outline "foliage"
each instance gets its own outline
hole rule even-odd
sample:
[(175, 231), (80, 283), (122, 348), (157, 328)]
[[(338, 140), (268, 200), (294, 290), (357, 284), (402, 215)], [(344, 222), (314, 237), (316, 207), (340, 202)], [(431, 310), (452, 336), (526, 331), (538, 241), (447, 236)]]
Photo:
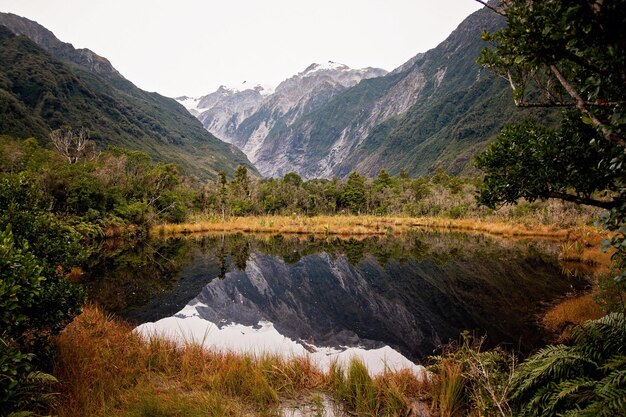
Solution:
[[(45, 202), (34, 181), (27, 176), (18, 174), (0, 177), (0, 230), (6, 230), (2, 236), (3, 254), (6, 264), (2, 274), (3, 284), (11, 288), (9, 294), (16, 299), (14, 308), (9, 309), (19, 316), (12, 316), (12, 324), (7, 324), (7, 328), (11, 328), (10, 336), (26, 346), (37, 341), (45, 341), (49, 334), (57, 332), (79, 312), (83, 299), (82, 292), (66, 280), (65, 273), (84, 259), (84, 250), (80, 243), (81, 236), (72, 228), (48, 213), (42, 207)], [(15, 263), (15, 256), (20, 261)]]
[(609, 2), (580, 2), (513, 0), (501, 3), (500, 8), (488, 6), (506, 17), (506, 28), (484, 35), (484, 39), (492, 43), (492, 47), (483, 49), (479, 62), (507, 80), (512, 88), (514, 101), (518, 107), (569, 108), (559, 129), (553, 130), (528, 122), (506, 128), (495, 143), (476, 162), (487, 174), (480, 198), (489, 205), (516, 201), (520, 196), (528, 199), (554, 197), (609, 209), (603, 220), (604, 226), (616, 234), (607, 244), (617, 249), (614, 258), (621, 272), (614, 280), (626, 286), (626, 243), (624, 226), (626, 221), (626, 115), (624, 104), (626, 100), (626, 32), (622, 29), (626, 23), (626, 2), (622, 0)]
[(0, 338), (0, 414), (31, 411), (44, 407), (49, 397), (46, 393), (45, 385), (56, 380), (49, 375), (36, 371), (36, 364), (34, 354), (24, 352), (35, 346), (40, 349), (46, 346), (48, 336), (64, 327), (77, 313), (83, 301), (82, 292), (54, 274), (50, 276), (50, 268), (46, 267), (46, 257), (33, 255), (27, 241), (15, 239), (9, 223), (4, 231), (0, 231), (0, 326), (3, 330)]
[(626, 414), (626, 320), (623, 313), (612, 313), (600, 319), (587, 322), (573, 330), (573, 344), (569, 346), (561, 345), (545, 347), (526, 361), (516, 372), (513, 382), (511, 402), (516, 415), (523, 416), (614, 416)]
[[(172, 164), (156, 163), (144, 152), (127, 150), (114, 147), (96, 154), (89, 160), (82, 158), (75, 163), (54, 152), (39, 148), (33, 138), (20, 143), (6, 136), (0, 143), (0, 177), (5, 178), (5, 186), (11, 182), (13, 188), (5, 193), (6, 201), (20, 197), (29, 199), (18, 203), (25, 207), (36, 207), (62, 217), (73, 217), (105, 229), (112, 223), (125, 222), (143, 226), (159, 219), (170, 222), (180, 222), (186, 219), (189, 211), (193, 209), (198, 192), (191, 179), (182, 175), (178, 167)], [(19, 194), (19, 187), (30, 187), (30, 192)], [(11, 216), (21, 216), (14, 207)]]
[(33, 411), (45, 411), (53, 395), (49, 391), (50, 387), (58, 381), (52, 375), (38, 371), (33, 371), (34, 367), (32, 363), (33, 355), (22, 353), (16, 348), (0, 337), (0, 415), (12, 417), (17, 416), (27, 416), (36, 415)]
[(39, 264), (36, 258), (28, 250), (28, 245), (24, 244), (23, 250), (15, 246), (13, 235), (10, 228), (5, 231), (0, 231), (0, 327), (11, 336), (19, 336), (16, 331), (26, 320), (25, 309), (29, 309), (42, 293), (42, 284), (45, 279), (41, 274), (43, 269)]
[(20, 393), (21, 389), (24, 385), (26, 378), (30, 373), (32, 369), (32, 355), (23, 353), (18, 349), (8, 343), (4, 338), (0, 337), (0, 410), (0, 415), (4, 415), (16, 410), (21, 410), (23, 405)]
[(615, 203), (611, 201), (599, 200), (592, 196), (598, 190), (605, 190), (614, 196), (622, 186), (623, 172), (610, 169), (610, 161), (622, 152), (617, 146), (597, 138), (596, 131), (578, 120), (573, 115), (565, 118), (560, 130), (556, 131), (537, 124), (529, 120), (519, 124), (506, 126), (499, 135), (497, 140), (483, 153), (476, 158), (476, 165), (484, 171), (486, 176), (480, 190), (479, 201), (492, 208), (503, 203), (515, 203), (521, 198), (532, 201), (538, 198), (559, 198), (573, 202), (599, 206), (605, 208), (611, 208)]

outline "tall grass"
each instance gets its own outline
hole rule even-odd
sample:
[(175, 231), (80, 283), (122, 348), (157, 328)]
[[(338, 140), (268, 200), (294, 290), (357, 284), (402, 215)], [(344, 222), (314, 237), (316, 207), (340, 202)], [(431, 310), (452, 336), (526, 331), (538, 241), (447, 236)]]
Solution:
[(97, 307), (86, 307), (84, 311), (56, 340), (58, 354), (53, 373), (60, 382), (61, 391), (53, 412), (61, 417), (104, 416), (269, 416), (279, 415), (281, 402), (285, 399), (293, 399), (322, 392), (339, 399), (349, 409), (360, 415), (374, 415), (383, 409), (388, 416), (405, 415), (413, 400), (424, 393), (426, 383), (409, 371), (388, 372), (375, 378), (370, 377), (364, 365), (355, 359), (345, 373), (336, 366), (327, 373), (320, 372), (307, 357), (284, 358), (270, 355), (255, 357), (233, 353), (209, 351), (198, 345), (190, 344), (179, 345), (174, 342), (154, 337), (145, 339), (132, 331), (132, 327), (109, 316)]
[(432, 408), (438, 412), (441, 417), (469, 416), (484, 417), (511, 417), (511, 411), (508, 403), (508, 399), (516, 366), (516, 360), (513, 355), (499, 348), (483, 351), (482, 346), (484, 338), (474, 339), (464, 332), (462, 341), (458, 344), (452, 343), (445, 348), (442, 356), (434, 357), (434, 364), (428, 368), (433, 372), (433, 387)]
[(433, 408), (439, 410), (440, 417), (454, 417), (462, 415), (467, 406), (467, 399), (465, 391), (466, 380), (463, 374), (463, 368), (461, 363), (451, 359), (443, 359), (438, 365), (438, 370), (433, 389), (433, 393), (432, 404)]
[(327, 376), (328, 387), (331, 391), (334, 398), (341, 403), (350, 415), (365, 416), (408, 416), (415, 402), (424, 401), (428, 397), (431, 390), (430, 382), (426, 376), (417, 379), (410, 370), (394, 371), (387, 371), (373, 378), (369, 375), (365, 364), (357, 358), (352, 358), (346, 370), (338, 363), (332, 363)]

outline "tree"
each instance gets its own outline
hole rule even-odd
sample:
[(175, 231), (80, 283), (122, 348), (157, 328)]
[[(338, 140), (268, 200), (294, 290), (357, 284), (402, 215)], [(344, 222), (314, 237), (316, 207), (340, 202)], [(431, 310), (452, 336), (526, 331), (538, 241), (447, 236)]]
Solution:
[(352, 213), (357, 214), (364, 210), (366, 201), (365, 178), (356, 172), (352, 172), (348, 177), (343, 191), (341, 195), (342, 206), (349, 208)]
[(493, 45), (483, 50), (479, 62), (510, 82), (515, 104), (520, 107), (564, 108), (563, 121), (558, 129), (529, 122), (505, 128), (498, 138), (476, 162), (486, 174), (480, 200), (488, 205), (513, 202), (522, 197), (529, 199), (553, 197), (584, 204), (591, 204), (610, 210), (604, 218), (605, 227), (617, 233), (609, 244), (617, 248), (615, 258), (623, 272), (615, 280), (626, 283), (626, 169), (626, 30), (626, 0), (609, 1), (507, 0), (495, 6), (491, 1), (487, 6), (506, 18), (506, 27), (494, 33), (485, 33), (483, 38)]
[(235, 196), (239, 199), (245, 199), (249, 197), (250, 187), (250, 181), (248, 177), (247, 168), (244, 166), (239, 166), (236, 171), (233, 181), (231, 183), (231, 187)]
[(227, 200), (227, 185), (228, 183), (225, 171), (219, 171), (219, 178), (218, 182), (219, 186), (219, 201), (222, 219), (226, 218), (225, 217), (225, 211)]
[(379, 172), (378, 177), (374, 180), (373, 184), (376, 188), (383, 189), (388, 187), (391, 186), (392, 182), (391, 178), (387, 171), (385, 169), (381, 169)]
[(253, 206), (251, 199), (251, 186), (246, 167), (244, 166), (239, 166), (236, 171), (234, 179), (231, 181), (230, 186), (232, 196), (231, 205), (232, 214), (239, 216), (249, 214), (252, 212)]
[(497, 11), (506, 17), (506, 27), (492, 34), (486, 32), (484, 39), (493, 43), (494, 48), (486, 48), (482, 51), (480, 62), (508, 81), (512, 87), (515, 104), (521, 107), (565, 107), (577, 109), (584, 121), (597, 129), (604, 139), (622, 147), (626, 146), (626, 111), (624, 107), (626, 94), (626, 2), (619, 0), (610, 1), (508, 0)]
[(302, 184), (302, 179), (298, 174), (294, 172), (291, 172), (286, 174), (283, 178), (283, 182), (287, 184), (290, 184), (296, 187), (300, 187)]
[(82, 129), (76, 132), (69, 128), (56, 129), (50, 133), (50, 139), (55, 150), (71, 164), (77, 163), (80, 159), (89, 160), (97, 159), (97, 154), (95, 148), (95, 143), (89, 139), (86, 130)]
[[(505, 203), (514, 203), (521, 198), (532, 201), (538, 198), (556, 198), (581, 204), (591, 205), (607, 209), (615, 208), (619, 203), (622, 174), (618, 171), (610, 169), (610, 160), (620, 155), (620, 148), (607, 141), (595, 140), (590, 143), (597, 131), (573, 117), (565, 120), (559, 130), (544, 127), (530, 120), (520, 124), (505, 126), (496, 141), (483, 153), (476, 158), (475, 164), (485, 172), (486, 176), (479, 192), (479, 202), (493, 208), (497, 205)], [(607, 190), (609, 198), (595, 198), (594, 193), (598, 190)]]

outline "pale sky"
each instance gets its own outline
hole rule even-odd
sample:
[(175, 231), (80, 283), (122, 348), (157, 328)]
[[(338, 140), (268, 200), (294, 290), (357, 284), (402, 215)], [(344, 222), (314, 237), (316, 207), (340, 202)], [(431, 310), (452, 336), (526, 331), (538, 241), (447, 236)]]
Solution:
[(467, 16), (482, 6), (473, 0), (230, 0), (0, 0), (0, 11), (14, 13), (38, 22), (53, 32), (60, 40), (71, 43), (78, 48), (88, 48), (110, 60), (115, 68), (140, 88), (173, 97), (181, 95), (198, 96), (214, 92), (220, 85), (235, 86), (245, 81), (249, 84), (263, 83), (274, 87), (283, 80), (303, 70), (313, 62), (336, 61), (357, 69), (369, 66), (392, 70), (418, 53), (436, 47)]

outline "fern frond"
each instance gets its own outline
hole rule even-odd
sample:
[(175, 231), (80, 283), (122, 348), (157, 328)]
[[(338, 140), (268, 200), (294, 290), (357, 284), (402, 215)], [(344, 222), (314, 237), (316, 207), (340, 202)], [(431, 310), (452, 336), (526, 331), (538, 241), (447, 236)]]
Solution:
[(30, 382), (35, 384), (54, 383), (58, 383), (58, 380), (53, 375), (43, 372), (37, 371), (35, 371), (28, 374), (27, 379)]
[(517, 369), (513, 381), (510, 399), (516, 416), (568, 416), (572, 417), (601, 416), (626, 416), (626, 320), (623, 313), (613, 313), (601, 319), (588, 322), (578, 327), (574, 332), (575, 342), (573, 346), (558, 345), (545, 347), (531, 357)]

